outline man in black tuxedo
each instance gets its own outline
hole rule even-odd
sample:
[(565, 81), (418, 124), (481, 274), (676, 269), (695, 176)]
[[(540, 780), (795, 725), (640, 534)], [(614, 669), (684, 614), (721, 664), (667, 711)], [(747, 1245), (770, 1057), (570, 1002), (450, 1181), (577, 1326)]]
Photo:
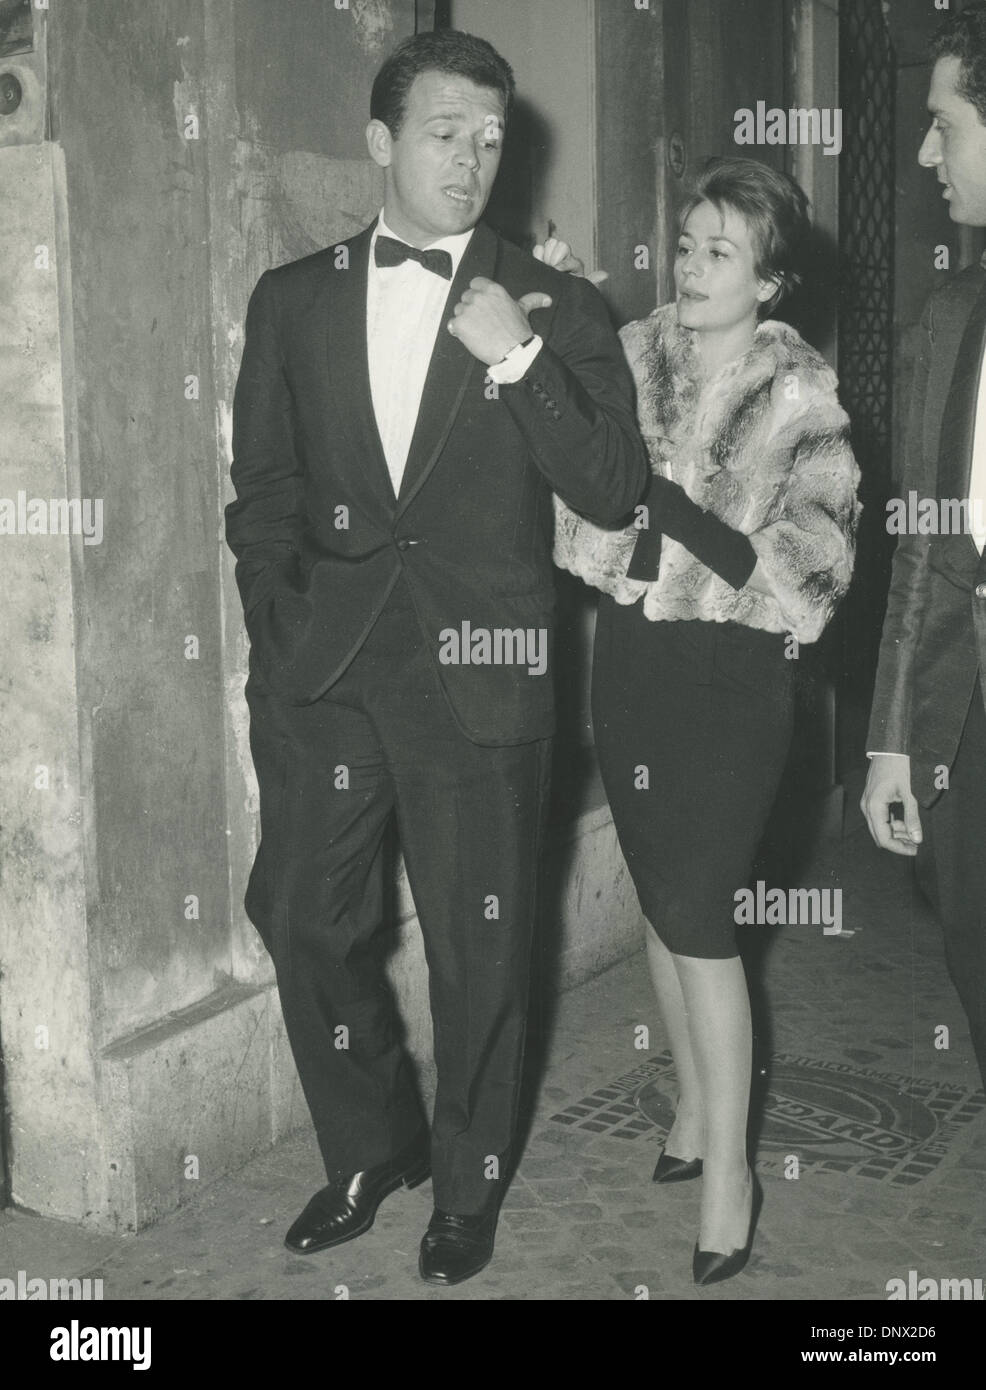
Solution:
[[(387, 60), (374, 82), (367, 146), (386, 178), (383, 211), (374, 224), (348, 242), (263, 274), (251, 298), (234, 408), (234, 501), (226, 520), (250, 641), (251, 746), (261, 793), (261, 842), (247, 892), (246, 907), (273, 958), (288, 1032), (329, 1178), (287, 1234), (294, 1251), (322, 1250), (364, 1233), (387, 1193), (433, 1174), (435, 1211), (422, 1243), (419, 1268), (428, 1282), (451, 1285), (488, 1263), (514, 1136), (525, 1026), (536, 884), (554, 716), (550, 655), (554, 596), (550, 561), (552, 490), (599, 522), (614, 523), (632, 510), (648, 478), (628, 370), (597, 291), (524, 255), (479, 221), (496, 174), (514, 87), (510, 67), (485, 41), (449, 30), (407, 39)], [(382, 916), (381, 842), (394, 813), (427, 952), (438, 1085), (430, 1140), (371, 943)]]
[[(967, 1015), (978, 1065), (986, 1084), (986, 551), (986, 370), (986, 256), (948, 281), (930, 299), (923, 318), (923, 340), (915, 376), (902, 485), (903, 498), (953, 503), (964, 524), (948, 534), (902, 534), (896, 550), (868, 738), (871, 761), (862, 807), (877, 845), (916, 858), (919, 882), (940, 911), (950, 972)], [(928, 104), (933, 120), (919, 155), (921, 164), (936, 171), (954, 222), (986, 227), (986, 6), (977, 3), (945, 21), (932, 42), (934, 65)]]

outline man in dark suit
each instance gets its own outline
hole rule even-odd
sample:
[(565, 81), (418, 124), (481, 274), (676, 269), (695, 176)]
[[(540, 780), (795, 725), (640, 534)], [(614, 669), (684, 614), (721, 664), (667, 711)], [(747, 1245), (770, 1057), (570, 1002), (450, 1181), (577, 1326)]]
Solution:
[[(986, 560), (986, 381), (982, 363), (986, 338), (986, 259), (956, 275), (932, 296), (924, 313), (922, 347), (916, 370), (902, 487), (914, 527), (897, 542), (868, 739), (871, 761), (862, 807), (877, 844), (899, 854), (916, 856), (919, 879), (940, 912), (950, 972), (967, 1015), (980, 1072), (986, 1082)], [(986, 7), (979, 3), (948, 19), (933, 39), (934, 66), (928, 103), (933, 120), (918, 157), (923, 166), (936, 170), (954, 221), (971, 226), (986, 226)]]
[[(329, 1177), (287, 1235), (294, 1251), (322, 1250), (364, 1233), (387, 1193), (433, 1174), (435, 1211), (421, 1245), (419, 1268), (427, 1281), (451, 1285), (488, 1263), (514, 1136), (526, 1016), (536, 881), (554, 715), (550, 652), (554, 595), (550, 561), (552, 491), (601, 522), (615, 522), (633, 508), (648, 477), (628, 369), (596, 290), (523, 254), (480, 222), (496, 173), (513, 91), (511, 68), (486, 42), (454, 31), (419, 35), (397, 47), (374, 81), (367, 141), (386, 183), (379, 220), (348, 242), (264, 274), (252, 295), (234, 407), (234, 501), (226, 514), (250, 640), (251, 745), (261, 793), (261, 842), (247, 892), (246, 907), (274, 960), (287, 1029)], [(382, 916), (381, 843), (394, 813), (426, 948), (438, 1083), (430, 1141), (371, 942)]]

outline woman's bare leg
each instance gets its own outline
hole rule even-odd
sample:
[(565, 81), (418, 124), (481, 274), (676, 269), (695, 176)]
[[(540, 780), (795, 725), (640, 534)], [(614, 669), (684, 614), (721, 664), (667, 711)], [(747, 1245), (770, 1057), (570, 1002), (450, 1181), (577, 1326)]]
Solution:
[(749, 992), (740, 957), (722, 960), (674, 955), (673, 962), (680, 985), (705, 1116), (705, 1142), (699, 1240), (700, 1249), (727, 1254), (747, 1244), (752, 1201), (747, 1152), (747, 1132), (752, 1066), (752, 1031)]
[(693, 1054), (684, 999), (673, 957), (649, 924), (646, 930), (648, 966), (674, 1062), (679, 1092), (674, 1122), (665, 1143), (665, 1152), (671, 1156), (687, 1159), (703, 1156), (705, 1140), (705, 1121), (702, 1090)]

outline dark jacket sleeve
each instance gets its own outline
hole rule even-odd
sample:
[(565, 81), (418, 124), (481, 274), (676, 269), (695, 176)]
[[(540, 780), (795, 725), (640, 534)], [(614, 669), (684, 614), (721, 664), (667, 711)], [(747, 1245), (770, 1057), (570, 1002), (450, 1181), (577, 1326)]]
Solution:
[(303, 472), (295, 453), (291, 417), (291, 398), (284, 370), (276, 303), (269, 271), (258, 282), (249, 301), (242, 358), (234, 396), (231, 476), (237, 497), (225, 510), (227, 542), (237, 558), (236, 579), (246, 614), (296, 572), (303, 503)]
[[(548, 339), (522, 379), (516, 383), (500, 385), (500, 398), (506, 404), (550, 487), (573, 509), (604, 525), (618, 523), (631, 512), (646, 486), (649, 471), (645, 448), (636, 422), (633, 381), (619, 340), (611, 325), (603, 299), (592, 285), (581, 279), (562, 277), (559, 281), (556, 306)], [(538, 311), (533, 312), (532, 327), (537, 331)]]
[[(905, 533), (899, 537), (894, 556), (866, 746), (870, 752), (910, 753), (911, 702), (914, 662), (924, 620), (928, 591), (930, 536)], [(913, 488), (920, 497), (936, 494), (937, 460), (926, 458), (924, 443), (924, 423), (928, 382), (934, 341), (934, 299), (930, 299), (921, 320), (921, 344), (913, 379), (900, 495), (905, 496)]]
[(658, 579), (662, 533), (682, 544), (704, 565), (737, 590), (744, 587), (756, 566), (757, 554), (749, 538), (694, 502), (678, 483), (653, 473), (643, 501), (648, 510), (648, 526), (641, 529), (627, 573), (629, 579), (652, 581)]

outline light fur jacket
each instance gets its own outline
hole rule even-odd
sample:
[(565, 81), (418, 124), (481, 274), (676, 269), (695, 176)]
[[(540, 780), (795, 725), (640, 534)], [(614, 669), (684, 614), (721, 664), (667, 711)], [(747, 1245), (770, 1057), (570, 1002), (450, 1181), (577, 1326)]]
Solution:
[(693, 501), (748, 537), (777, 596), (767, 597), (747, 588), (736, 591), (677, 542), (664, 535), (657, 580), (646, 582), (625, 577), (639, 530), (599, 528), (555, 498), (555, 562), (626, 605), (642, 597), (648, 619), (733, 621), (769, 631), (792, 633), (802, 644), (817, 641), (848, 587), (853, 569), (855, 530), (861, 508), (856, 495), (860, 474), (849, 444), (849, 419), (836, 398), (836, 376), (822, 358), (788, 325), (771, 319), (760, 323), (750, 350), (703, 382), (693, 331), (679, 326), (673, 303), (622, 329), (620, 336), (636, 382), (638, 418), (653, 470), (677, 481)]

